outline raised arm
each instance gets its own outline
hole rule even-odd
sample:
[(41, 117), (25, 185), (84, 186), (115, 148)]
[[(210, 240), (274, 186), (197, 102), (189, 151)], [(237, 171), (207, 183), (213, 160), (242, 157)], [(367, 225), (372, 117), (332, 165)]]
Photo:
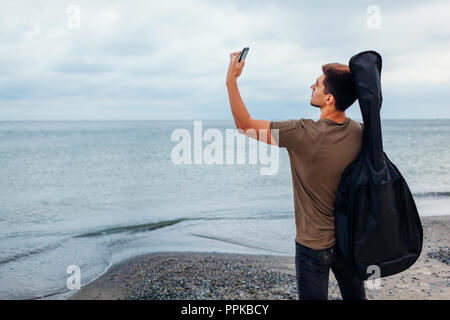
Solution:
[(245, 60), (243, 60), (239, 63), (237, 58), (240, 52), (235, 52), (230, 54), (230, 63), (227, 75), (227, 79), (226, 82), (231, 109), (236, 126), (241, 133), (253, 138), (276, 146), (276, 139), (272, 138), (270, 127), (270, 121), (262, 120), (252, 119), (240, 95), (237, 83), (237, 79), (240, 75), (245, 64)]

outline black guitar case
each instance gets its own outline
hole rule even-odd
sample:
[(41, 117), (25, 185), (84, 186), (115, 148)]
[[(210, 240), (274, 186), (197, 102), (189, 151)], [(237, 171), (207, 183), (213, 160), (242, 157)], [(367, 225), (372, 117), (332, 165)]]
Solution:
[(422, 226), (414, 200), (406, 182), (400, 172), (383, 151), (380, 112), (382, 101), (381, 83), (380, 79), (382, 63), (381, 56), (375, 51), (366, 51), (353, 56), (349, 62), (350, 71), (356, 86), (358, 99), (363, 119), (363, 144), (358, 156), (343, 172), (336, 196), (335, 211), (335, 226), (337, 251), (357, 278), (366, 280), (373, 274), (374, 266), (379, 267), (379, 278), (399, 273), (410, 267), (418, 258), (422, 250), (423, 236)]

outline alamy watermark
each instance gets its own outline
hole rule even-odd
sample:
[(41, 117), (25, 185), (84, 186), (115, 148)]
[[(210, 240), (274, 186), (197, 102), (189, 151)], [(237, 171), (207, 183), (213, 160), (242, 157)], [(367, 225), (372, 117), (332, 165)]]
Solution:
[(367, 274), (371, 274), (371, 275), (365, 282), (368, 289), (380, 289), (381, 277), (381, 271), (379, 266), (377, 265), (371, 265), (367, 267)]
[(71, 275), (67, 278), (66, 282), (66, 286), (69, 290), (80, 289), (81, 287), (81, 271), (79, 266), (75, 265), (71, 265), (67, 267), (66, 273)]
[[(247, 160), (249, 164), (259, 164), (265, 166), (260, 168), (260, 175), (273, 175), (277, 174), (279, 167), (279, 147), (274, 145), (267, 144), (267, 130), (263, 129), (257, 130), (251, 129), (244, 131), (236, 129), (225, 129), (225, 139), (221, 130), (216, 128), (208, 128), (203, 134), (203, 128), (202, 121), (194, 121), (194, 128), (193, 137), (190, 131), (184, 128), (178, 128), (173, 131), (171, 135), (171, 141), (179, 142), (172, 148), (171, 155), (171, 159), (174, 164), (178, 165), (185, 164), (203, 164), (210, 165), (215, 164), (219, 165), (228, 164), (245, 164)], [(274, 129), (269, 131), (274, 140), (278, 142), (278, 129)], [(260, 141), (256, 140), (257, 133), (261, 136)], [(211, 142), (204, 147), (203, 142)], [(235, 141), (237, 153), (235, 160)], [(248, 158), (246, 156), (248, 149)]]
[(373, 30), (382, 28), (381, 27), (381, 10), (379, 6), (375, 5), (371, 5), (367, 7), (366, 12), (369, 16), (367, 18), (366, 24), (367, 28)]
[(79, 30), (81, 27), (81, 9), (79, 6), (75, 5), (71, 5), (66, 9), (66, 13), (69, 15), (67, 19), (67, 29), (70, 30)]

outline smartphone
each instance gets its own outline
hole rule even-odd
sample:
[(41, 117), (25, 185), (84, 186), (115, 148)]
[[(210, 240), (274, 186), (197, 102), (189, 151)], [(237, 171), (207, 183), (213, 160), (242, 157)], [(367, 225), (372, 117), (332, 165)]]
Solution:
[(238, 61), (240, 63), (242, 59), (246, 60), (245, 59), (249, 50), (249, 47), (245, 47), (245, 49), (244, 47), (240, 54)]

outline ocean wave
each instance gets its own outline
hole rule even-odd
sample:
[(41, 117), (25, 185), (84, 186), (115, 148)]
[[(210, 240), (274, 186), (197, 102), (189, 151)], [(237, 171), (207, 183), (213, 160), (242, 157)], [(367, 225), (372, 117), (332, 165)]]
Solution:
[(52, 250), (53, 250), (61, 246), (61, 244), (59, 243), (53, 243), (55, 244), (50, 244), (43, 247), (34, 249), (21, 253), (13, 255), (4, 259), (0, 260), (0, 265), (2, 265), (22, 259), (26, 258)]
[(159, 222), (142, 224), (136, 225), (130, 225), (119, 227), (108, 228), (86, 233), (81, 234), (73, 237), (76, 238), (91, 237), (95, 237), (113, 234), (122, 233), (135, 233), (140, 232), (151, 231), (173, 225), (179, 223), (183, 221), (188, 220), (188, 218), (181, 218), (177, 219), (169, 220)]
[(277, 253), (282, 254), (286, 254), (286, 252), (276, 250), (268, 248), (253, 245), (253, 244), (246, 242), (228, 238), (218, 236), (214, 235), (210, 235), (195, 233), (191, 233), (191, 235), (203, 238), (205, 238), (220, 241), (229, 243), (246, 247), (258, 249)]
[(437, 198), (450, 197), (450, 191), (445, 191), (439, 192), (439, 191), (437, 192), (421, 192), (413, 193), (414, 198), (415, 197), (426, 198)]
[[(293, 213), (283, 213), (267, 213), (237, 216), (231, 217), (215, 216), (192, 217), (180, 218), (149, 223), (133, 225), (128, 225), (117, 227), (110, 227), (83, 233), (71, 237), (74, 238), (85, 238), (98, 237), (115, 234), (126, 233), (131, 234), (135, 233), (152, 231), (171, 226), (187, 221), (200, 221), (225, 220), (229, 221), (236, 220), (256, 220), (267, 219), (265, 220), (291, 218)], [(0, 260), (0, 265), (4, 265), (8, 263), (27, 258), (53, 250), (61, 247), (64, 241), (59, 242), (46, 245), (42, 247), (33, 249), (4, 258)], [(276, 252), (275, 250), (257, 247), (230, 239), (215, 237), (215, 240), (223, 241), (245, 246)], [(198, 236), (209, 237), (209, 236), (195, 234)]]
[(285, 218), (290, 218), (293, 214), (289, 212), (290, 213), (281, 212), (283, 213), (259, 214), (253, 215), (231, 216), (233, 217), (215, 216), (188, 217), (169, 220), (165, 220), (157, 222), (134, 225), (128, 225), (119, 227), (115, 227), (107, 228), (89, 232), (74, 236), (73, 238), (96, 237), (114, 234), (123, 233), (134, 233), (151, 231), (162, 228), (170, 226), (186, 221), (201, 221), (224, 220), (244, 220), (265, 219), (267, 220)]

